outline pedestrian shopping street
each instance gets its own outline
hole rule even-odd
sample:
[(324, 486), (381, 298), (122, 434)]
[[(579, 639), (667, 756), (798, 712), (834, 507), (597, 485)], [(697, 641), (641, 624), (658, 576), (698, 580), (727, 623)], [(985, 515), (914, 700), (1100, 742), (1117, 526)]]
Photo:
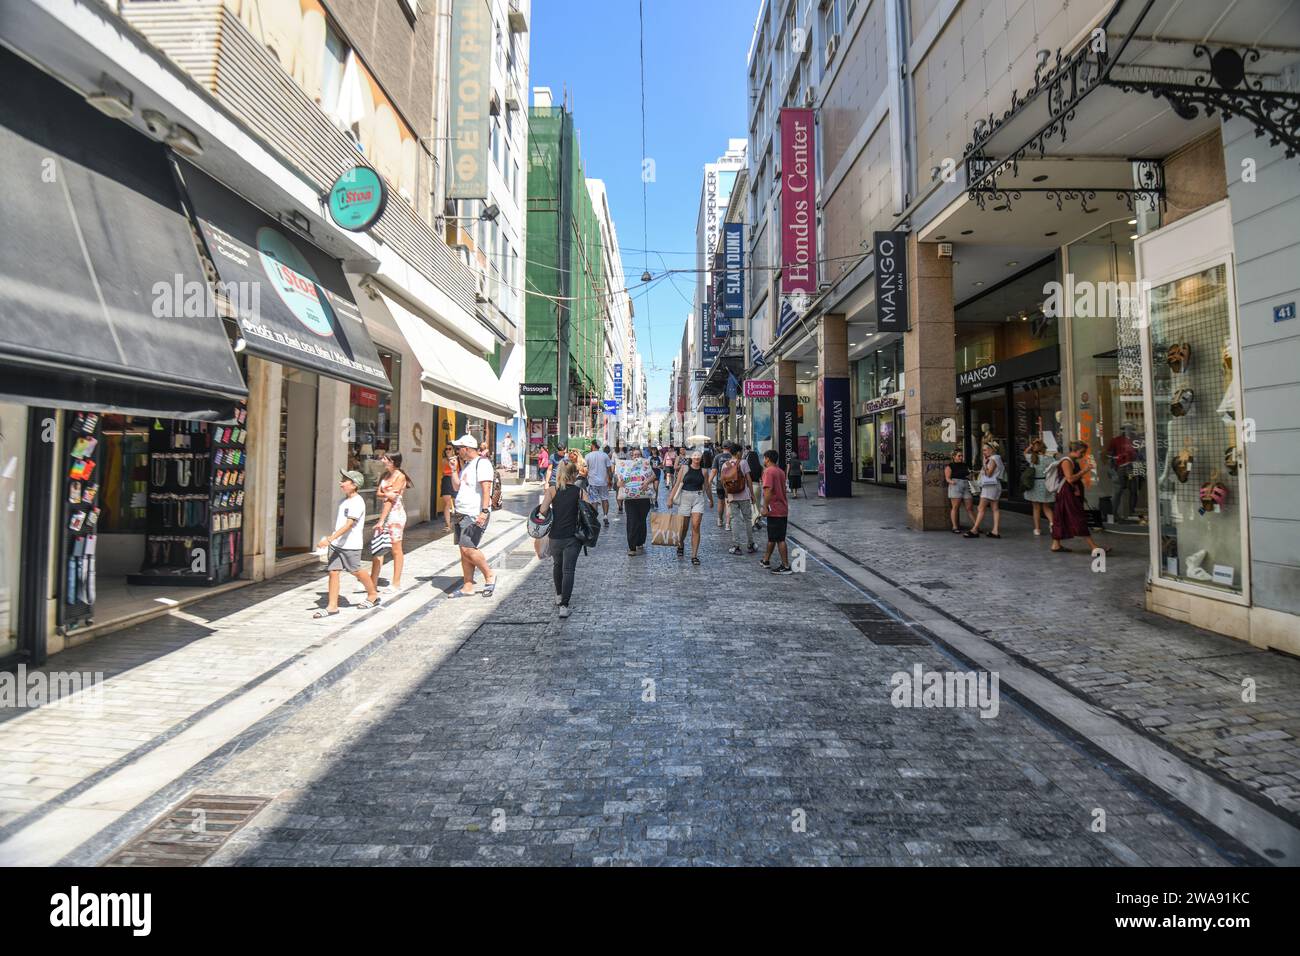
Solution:
[[(460, 568), (449, 539), (421, 526), (408, 533), (407, 591), (373, 612), (356, 609), (364, 594), (344, 591), (343, 614), (323, 624), (310, 619), (324, 599), (324, 574), (316, 567), (225, 593), (63, 653), (59, 668), (105, 672), (102, 706), (91, 715), (71, 706), (27, 709), (0, 723), (0, 863), (409, 864), (1218, 865), (1296, 860), (1300, 663), (1142, 610), (1145, 539), (1117, 540), (1105, 572), (1093, 573), (1087, 553), (1049, 557), (1023, 517), (1007, 514), (1002, 541), (905, 531), (903, 495), (875, 488), (852, 500), (792, 500), (791, 542), (804, 552), (802, 573), (774, 577), (752, 556), (734, 557), (709, 511), (698, 568), (661, 546), (629, 557), (617, 518), (579, 565), (571, 618), (557, 619), (548, 560), (537, 562), (521, 516), (539, 492), (534, 483), (507, 489), (507, 510), (494, 515), (484, 547), (499, 575), (495, 597), (450, 601)], [(892, 675), (987, 669), (1000, 673), (1000, 692), (978, 706), (900, 706)], [(208, 794), (251, 807), (243, 827), (187, 830), (182, 803)], [(1255, 702), (1241, 702), (1245, 677), (1257, 686)]]

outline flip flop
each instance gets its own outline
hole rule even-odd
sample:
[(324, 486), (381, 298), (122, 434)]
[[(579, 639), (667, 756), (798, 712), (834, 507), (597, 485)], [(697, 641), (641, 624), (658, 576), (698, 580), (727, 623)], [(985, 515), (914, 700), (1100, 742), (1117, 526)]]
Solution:
[(369, 601), (369, 600), (361, 602), (358, 606), (360, 609), (365, 610), (372, 609), (379, 606), (383, 598), (377, 596), (374, 601)]
[(494, 581), (485, 585), (481, 593), (483, 597), (491, 597), (495, 591), (496, 582)]
[(313, 614), (313, 619), (321, 619), (337, 615), (341, 612), (337, 611), (338, 610), (331, 612), (323, 610), (319, 610)]
[(477, 596), (477, 594), (473, 592), (469, 593), (464, 592), (458, 589), (449, 595), (449, 599), (462, 599)]

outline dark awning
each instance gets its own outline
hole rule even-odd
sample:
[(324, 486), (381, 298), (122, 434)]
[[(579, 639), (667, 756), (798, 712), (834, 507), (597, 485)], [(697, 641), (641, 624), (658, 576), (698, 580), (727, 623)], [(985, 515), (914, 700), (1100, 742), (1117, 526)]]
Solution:
[(5, 181), (0, 193), (0, 396), (23, 403), (75, 408), (97, 407), (179, 417), (224, 419), (247, 391), (211, 295), (163, 146), (90, 108), (82, 98), (5, 49), (0, 49), (0, 155), (5, 156)]
[(367, 388), (391, 391), (389, 382), (339, 263), (307, 240), (292, 238), (288, 229), (190, 164), (177, 160), (177, 169), (221, 280), (221, 290), (234, 308), (248, 351), (287, 365), (299, 367)]

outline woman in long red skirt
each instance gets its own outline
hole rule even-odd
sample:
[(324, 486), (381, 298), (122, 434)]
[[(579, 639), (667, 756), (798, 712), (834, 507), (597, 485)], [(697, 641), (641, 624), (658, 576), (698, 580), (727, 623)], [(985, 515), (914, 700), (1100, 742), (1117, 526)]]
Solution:
[[(1061, 460), (1059, 467), (1064, 484), (1057, 493), (1053, 507), (1052, 542), (1051, 551), (1056, 552), (1068, 552), (1073, 550), (1062, 545), (1062, 541), (1081, 536), (1087, 541), (1090, 553), (1098, 549), (1090, 534), (1086, 518), (1082, 480), (1083, 470), (1080, 461), (1089, 452), (1089, 444), (1081, 441), (1071, 441), (1067, 457)], [(1109, 553), (1111, 548), (1100, 549), (1105, 553)]]

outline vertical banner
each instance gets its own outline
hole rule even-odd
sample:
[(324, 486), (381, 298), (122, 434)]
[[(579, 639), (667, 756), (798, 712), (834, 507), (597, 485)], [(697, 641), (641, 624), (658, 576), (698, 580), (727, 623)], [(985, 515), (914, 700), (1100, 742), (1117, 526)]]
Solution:
[(731, 322), (725, 311), (724, 303), (725, 283), (725, 255), (721, 253), (716, 253), (713, 258), (713, 269), (711, 277), (712, 307), (714, 343), (720, 346), (725, 342), (731, 331)]
[(783, 108), (780, 112), (780, 126), (782, 166), (781, 221), (782, 274), (780, 291), (782, 295), (804, 294), (813, 297), (818, 291), (817, 247), (815, 194), (816, 182), (814, 135), (814, 110), (800, 108)]
[(451, 46), (451, 98), (449, 120), (448, 199), (486, 199), (488, 195), (488, 137), (492, 19), (485, 0), (453, 0)]
[(848, 377), (820, 377), (818, 384), (818, 448), (819, 496), (827, 498), (851, 497), (851, 467), (849, 446), (850, 386)]
[(722, 313), (728, 322), (728, 333), (735, 328), (734, 322), (744, 319), (743, 223), (724, 223), (724, 271)]
[(908, 330), (907, 277), (906, 256), (907, 232), (878, 231), (873, 233), (875, 290), (878, 319), (878, 331), (893, 331), (904, 332)]
[(707, 301), (701, 305), (701, 360), (703, 369), (710, 369), (717, 358), (720, 351), (715, 339), (711, 311), (711, 303)]
[(613, 368), (613, 379), (614, 397), (617, 402), (621, 403), (623, 399), (623, 365), (620, 363), (616, 363)]
[(797, 445), (797, 395), (789, 394), (777, 396), (776, 407), (776, 448), (780, 455), (780, 466), (789, 473), (792, 463), (798, 462)]

